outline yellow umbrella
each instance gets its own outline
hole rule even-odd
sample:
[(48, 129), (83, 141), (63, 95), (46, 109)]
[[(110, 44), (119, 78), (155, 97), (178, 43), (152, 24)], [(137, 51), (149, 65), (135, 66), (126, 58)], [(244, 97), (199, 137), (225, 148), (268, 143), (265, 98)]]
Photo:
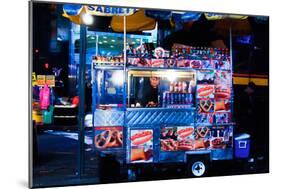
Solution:
[(227, 36), (229, 33), (229, 29), (231, 28), (233, 36), (234, 35), (246, 35), (250, 33), (251, 31), (251, 27), (248, 18), (248, 16), (242, 15), (234, 15), (224, 14), (208, 13), (203, 14), (205, 15), (206, 19), (211, 21), (215, 21), (213, 29), (215, 32), (223, 36)]
[(84, 24), (82, 19), (82, 15), (85, 14), (86, 14), (86, 10), (85, 6), (82, 6), (81, 10), (80, 11), (77, 15), (68, 15), (64, 9), (63, 12), (62, 16), (69, 19), (71, 21), (76, 24)]
[[(147, 30), (151, 30), (155, 28), (156, 24), (156, 23), (155, 19), (145, 16), (145, 12), (142, 8), (132, 15), (128, 16), (126, 16), (126, 30), (127, 32), (131, 32)], [(113, 16), (111, 22), (111, 26), (114, 31), (119, 32), (123, 32), (124, 30), (124, 24), (123, 17), (117, 16)]]

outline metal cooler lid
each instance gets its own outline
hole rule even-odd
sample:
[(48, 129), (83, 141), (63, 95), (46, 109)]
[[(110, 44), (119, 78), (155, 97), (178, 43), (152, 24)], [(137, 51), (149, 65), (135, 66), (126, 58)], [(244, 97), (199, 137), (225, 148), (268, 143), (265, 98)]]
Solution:
[(250, 135), (246, 133), (242, 133), (244, 134), (240, 134), (235, 137), (235, 140), (243, 140), (251, 138), (250, 137)]

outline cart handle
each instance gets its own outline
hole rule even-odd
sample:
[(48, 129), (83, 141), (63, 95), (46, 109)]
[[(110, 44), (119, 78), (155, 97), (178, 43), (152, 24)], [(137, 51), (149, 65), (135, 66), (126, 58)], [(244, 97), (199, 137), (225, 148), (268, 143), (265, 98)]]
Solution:
[(247, 141), (239, 141), (238, 144), (240, 149), (245, 149), (247, 146)]

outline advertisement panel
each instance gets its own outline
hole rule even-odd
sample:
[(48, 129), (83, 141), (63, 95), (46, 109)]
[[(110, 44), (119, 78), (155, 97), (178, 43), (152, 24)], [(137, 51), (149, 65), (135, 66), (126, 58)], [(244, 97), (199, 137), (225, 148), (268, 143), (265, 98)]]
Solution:
[(131, 158), (130, 159), (132, 163), (149, 162), (153, 162), (153, 130), (151, 129), (140, 129), (138, 130), (131, 130), (130, 135), (131, 154)]
[(94, 140), (95, 146), (97, 149), (104, 150), (115, 148), (121, 148), (123, 145), (123, 127), (121, 126), (102, 126), (98, 127), (95, 127), (95, 135)]

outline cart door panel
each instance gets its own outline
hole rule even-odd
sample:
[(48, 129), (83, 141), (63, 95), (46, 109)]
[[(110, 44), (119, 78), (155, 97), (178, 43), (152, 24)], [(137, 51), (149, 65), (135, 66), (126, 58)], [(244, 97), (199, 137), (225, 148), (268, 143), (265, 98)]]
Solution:
[(194, 114), (194, 109), (166, 109), (158, 108), (152, 109), (154, 108), (140, 109), (136, 109), (128, 109), (126, 113), (126, 121), (127, 125), (131, 126), (142, 125), (160, 125), (167, 124), (180, 125), (184, 125), (194, 123), (194, 118), (195, 112)]
[(93, 72), (94, 72), (93, 99), (93, 123), (95, 135), (94, 141), (95, 143), (95, 148), (101, 151), (108, 151), (119, 150), (123, 148), (123, 137), (124, 115), (125, 117), (124, 108), (124, 99), (123, 70), (114, 68), (94, 68)]

